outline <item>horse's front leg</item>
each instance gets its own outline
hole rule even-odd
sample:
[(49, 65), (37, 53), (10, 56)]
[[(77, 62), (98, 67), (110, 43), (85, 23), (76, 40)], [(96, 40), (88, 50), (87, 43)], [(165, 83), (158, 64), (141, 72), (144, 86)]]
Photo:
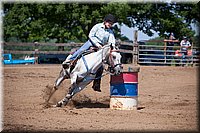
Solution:
[(50, 91), (48, 98), (44, 101), (46, 101), (46, 103), (48, 103), (50, 99), (57, 89), (55, 87), (51, 88), (48, 86), (45, 87), (51, 90)]
[(69, 78), (70, 77), (69, 73), (67, 69), (62, 68), (59, 75), (54, 84), (54, 88), (57, 89), (58, 89), (58, 87), (62, 82), (64, 80)]

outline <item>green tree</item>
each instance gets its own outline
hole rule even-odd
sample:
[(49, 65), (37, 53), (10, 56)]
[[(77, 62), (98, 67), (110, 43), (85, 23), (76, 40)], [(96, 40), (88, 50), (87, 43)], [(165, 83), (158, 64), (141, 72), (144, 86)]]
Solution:
[[(93, 4), (89, 3), (88, 4), (82, 3), (67, 3), (69, 4), (61, 3), (50, 4), (48, 3), (16, 3), (3, 3), (4, 16), (3, 17), (3, 24), (4, 40), (7, 41), (11, 38), (15, 37), (18, 41), (28, 42), (39, 41), (47, 42), (53, 40), (51, 39), (56, 39), (56, 42), (71, 42), (69, 41), (83, 42), (87, 40), (89, 32), (93, 25), (97, 23), (102, 22), (104, 16), (109, 13), (114, 14), (117, 18), (119, 25), (124, 24), (130, 27), (136, 27), (148, 35), (152, 37), (154, 31), (158, 32), (161, 37), (166, 37), (170, 32), (174, 32), (177, 38), (181, 38), (184, 34), (190, 37), (194, 36), (194, 32), (191, 28), (191, 23), (199, 23), (199, 4), (191, 3), (186, 4), (174, 3), (169, 4), (169, 3), (119, 3), (114, 2)], [(121, 38), (126, 39), (120, 35), (120, 27), (114, 26), (115, 33), (117, 38)]]

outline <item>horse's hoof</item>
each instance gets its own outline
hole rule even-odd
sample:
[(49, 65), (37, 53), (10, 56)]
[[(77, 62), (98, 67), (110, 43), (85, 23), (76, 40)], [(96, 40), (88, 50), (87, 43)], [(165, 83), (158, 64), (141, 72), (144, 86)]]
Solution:
[(63, 106), (63, 107), (67, 105), (69, 101), (68, 97), (67, 99), (66, 97), (61, 106)]
[(52, 108), (56, 108), (58, 106), (56, 105), (51, 105)]
[(59, 103), (59, 102), (55, 105), (52, 106), (56, 107), (62, 107), (62, 103)]

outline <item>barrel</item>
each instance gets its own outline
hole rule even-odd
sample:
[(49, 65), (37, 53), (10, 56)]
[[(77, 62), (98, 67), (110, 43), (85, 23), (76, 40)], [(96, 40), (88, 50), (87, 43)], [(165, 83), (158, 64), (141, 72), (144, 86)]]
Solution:
[(124, 72), (119, 75), (111, 75), (110, 82), (110, 107), (111, 109), (124, 110), (133, 110), (137, 109), (138, 103), (138, 71), (132, 72), (126, 71), (128, 72)]

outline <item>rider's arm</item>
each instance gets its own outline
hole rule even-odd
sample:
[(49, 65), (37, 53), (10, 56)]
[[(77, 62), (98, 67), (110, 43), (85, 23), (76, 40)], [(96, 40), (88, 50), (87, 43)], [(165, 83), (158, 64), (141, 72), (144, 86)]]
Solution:
[(89, 36), (89, 38), (92, 42), (94, 44), (98, 47), (98, 45), (101, 45), (97, 42), (99, 41), (97, 37), (95, 35), (98, 30), (99, 26), (99, 24), (97, 24), (94, 26), (93, 27), (90, 31)]

